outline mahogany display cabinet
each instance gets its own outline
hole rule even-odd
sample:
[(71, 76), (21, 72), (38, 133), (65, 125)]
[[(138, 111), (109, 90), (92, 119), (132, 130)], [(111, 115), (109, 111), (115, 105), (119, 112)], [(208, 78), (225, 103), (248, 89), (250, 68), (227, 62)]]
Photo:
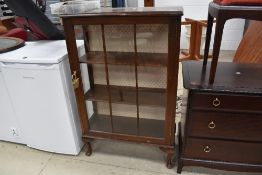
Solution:
[[(172, 167), (172, 158), (175, 152), (174, 143), (176, 104), (179, 61), (180, 43), (181, 17), (183, 13), (181, 6), (171, 8), (134, 8), (98, 9), (86, 14), (68, 15), (63, 15), (62, 17), (65, 33), (68, 52), (75, 90), (77, 104), (82, 126), (83, 136), (83, 140), (87, 148), (86, 154), (91, 156), (92, 150), (90, 142), (94, 139), (107, 139), (118, 140), (149, 144), (157, 146), (162, 150), (167, 153), (167, 167)], [(76, 45), (75, 26), (82, 26), (86, 49), (86, 54), (80, 58), (78, 55)], [(83, 71), (80, 66), (86, 66), (88, 70), (88, 78), (84, 78)], [(90, 87), (83, 89), (83, 82), (89, 81)]]

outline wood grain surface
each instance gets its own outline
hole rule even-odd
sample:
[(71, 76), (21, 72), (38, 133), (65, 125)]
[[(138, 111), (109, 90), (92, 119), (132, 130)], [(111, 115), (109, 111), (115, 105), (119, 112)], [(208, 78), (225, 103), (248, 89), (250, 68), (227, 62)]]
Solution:
[(253, 21), (248, 29), (245, 34), (237, 50), (236, 54), (234, 58), (234, 62), (239, 63), (258, 63), (262, 64), (262, 21)]

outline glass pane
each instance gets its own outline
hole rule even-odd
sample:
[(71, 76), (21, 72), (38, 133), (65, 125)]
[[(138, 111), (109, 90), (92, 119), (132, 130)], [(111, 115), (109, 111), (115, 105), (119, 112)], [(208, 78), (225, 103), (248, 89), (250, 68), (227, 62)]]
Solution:
[[(95, 96), (93, 99), (94, 113), (100, 117), (92, 123), (91, 129), (99, 129), (102, 131), (132, 135), (162, 138), (164, 137), (164, 127), (165, 114), (167, 70), (166, 70), (168, 38), (167, 25), (104, 25), (104, 42), (103, 39), (103, 31), (101, 25), (88, 26), (90, 52), (87, 58), (87, 62), (92, 63), (92, 67), (93, 89)], [(105, 64), (105, 56), (106, 56), (108, 65)], [(110, 99), (108, 95), (108, 87), (110, 91)], [(104, 46), (106, 49), (106, 55), (104, 53)]]
[[(137, 41), (138, 59), (144, 61), (138, 67), (138, 86), (145, 90), (139, 91), (139, 115), (140, 119), (139, 126), (140, 135), (156, 137), (160, 138), (164, 138), (165, 120), (166, 95), (167, 79), (167, 68), (166, 70), (168, 47), (168, 26), (161, 24), (152, 24), (148, 25), (145, 24), (141, 25), (137, 25)], [(148, 56), (141, 55), (141, 53), (142, 53)]]
[(102, 30), (101, 25), (88, 25), (86, 33), (88, 33), (87, 37), (88, 41), (88, 52), (85, 58), (84, 62), (88, 63), (90, 85), (90, 89), (86, 95), (86, 97), (89, 101), (88, 103), (93, 109), (93, 114), (90, 120), (90, 129), (93, 131), (113, 132), (113, 122), (111, 119), (110, 115), (109, 96), (107, 86), (105, 67), (104, 60), (103, 44), (102, 35)]
[(90, 126), (91, 130), (96, 131), (111, 132), (113, 131), (113, 127), (110, 116), (110, 112), (108, 102), (104, 102), (96, 101), (94, 107), (94, 116), (89, 120), (90, 122)]

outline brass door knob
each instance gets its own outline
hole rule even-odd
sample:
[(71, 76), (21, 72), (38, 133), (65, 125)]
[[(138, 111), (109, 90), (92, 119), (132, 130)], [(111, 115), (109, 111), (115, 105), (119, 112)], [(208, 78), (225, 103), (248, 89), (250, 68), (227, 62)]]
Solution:
[(211, 150), (210, 146), (205, 146), (204, 148), (204, 152), (207, 153), (211, 152)]
[(217, 98), (216, 97), (213, 101), (213, 106), (216, 107), (220, 106), (221, 103), (219, 99)]
[(212, 120), (208, 125), (209, 130), (210, 129), (214, 129), (216, 126), (216, 125)]

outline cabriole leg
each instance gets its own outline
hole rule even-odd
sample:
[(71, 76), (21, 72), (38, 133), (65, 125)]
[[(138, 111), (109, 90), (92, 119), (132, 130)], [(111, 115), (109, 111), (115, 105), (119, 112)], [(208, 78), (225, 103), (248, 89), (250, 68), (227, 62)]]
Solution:
[(175, 150), (174, 148), (170, 148), (160, 147), (160, 148), (163, 152), (167, 153), (166, 165), (168, 169), (170, 169), (174, 167), (173, 158), (174, 158)]
[(92, 143), (88, 142), (86, 144), (86, 154), (85, 152), (86, 156), (91, 156), (92, 152), (92, 149), (91, 144)]

